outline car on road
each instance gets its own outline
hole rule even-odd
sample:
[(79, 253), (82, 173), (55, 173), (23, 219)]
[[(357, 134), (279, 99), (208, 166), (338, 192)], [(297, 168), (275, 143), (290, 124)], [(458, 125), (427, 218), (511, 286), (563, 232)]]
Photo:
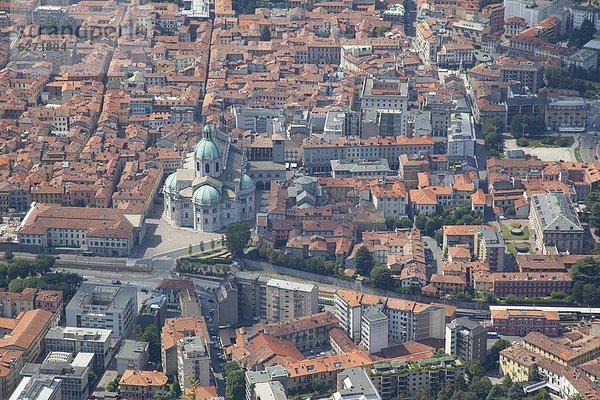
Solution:
[(141, 291), (143, 293), (148, 293), (148, 289), (144, 288), (142, 288)]
[(116, 285), (120, 285), (121, 283), (122, 282), (118, 280), (114, 280), (113, 279), (112, 284)]
[(94, 252), (90, 251), (83, 251), (82, 254), (83, 256), (92, 257), (95, 255)]
[(209, 304), (210, 303), (214, 303), (214, 299), (208, 299)]
[(132, 286), (132, 283), (130, 282), (126, 282), (127, 287), (128, 286)]

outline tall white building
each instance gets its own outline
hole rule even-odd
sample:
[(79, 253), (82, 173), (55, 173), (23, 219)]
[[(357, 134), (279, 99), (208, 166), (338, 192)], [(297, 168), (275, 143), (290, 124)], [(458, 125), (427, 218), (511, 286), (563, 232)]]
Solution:
[(275, 279), (270, 279), (266, 285), (266, 318), (268, 322), (276, 322), (283, 321), (317, 313), (318, 311), (318, 290), (315, 285)]
[(533, 26), (546, 19), (552, 16), (558, 17), (561, 21), (563, 26), (567, 25), (568, 8), (574, 4), (573, 0), (556, 0), (552, 1), (540, 0), (504, 0), (505, 14), (503, 19), (507, 20), (513, 17), (519, 17), (524, 19), (529, 26)]
[(204, 339), (200, 336), (194, 336), (192, 337), (185, 337), (179, 340), (177, 351), (177, 356), (178, 378), (182, 391), (196, 382), (201, 386), (210, 386), (210, 363), (209, 350)]
[(94, 353), (94, 358), (92, 364), (92, 368), (97, 371), (103, 371), (108, 364), (111, 347), (111, 342), (112, 334), (110, 330), (104, 329), (79, 328), (69, 327), (52, 327), (45, 336), (44, 341), (45, 350), (48, 352), (89, 353)]
[(367, 309), (362, 316), (361, 325), (361, 346), (371, 354), (376, 353), (388, 347), (388, 338), (389, 322), (388, 318), (383, 311), (383, 304), (378, 304)]
[(357, 292), (346, 290), (337, 290), (334, 296), (334, 312), (340, 322), (340, 326), (356, 344), (362, 341), (362, 326), (363, 316), (373, 305), (383, 304), (382, 311), (388, 318), (388, 345), (404, 343), (410, 341), (430, 338), (443, 339), (445, 334), (445, 310), (442, 306), (426, 304), (394, 298), (389, 298), (381, 296), (367, 295)]
[(66, 325), (71, 327), (107, 329), (111, 330), (114, 336), (120, 339), (126, 337), (132, 328), (136, 319), (138, 306), (137, 301), (137, 288), (109, 285), (83, 284), (74, 296), (65, 309)]
[(451, 120), (447, 138), (447, 153), (448, 157), (457, 157), (474, 156), (476, 139), (472, 115), (468, 113), (455, 113), (451, 115)]

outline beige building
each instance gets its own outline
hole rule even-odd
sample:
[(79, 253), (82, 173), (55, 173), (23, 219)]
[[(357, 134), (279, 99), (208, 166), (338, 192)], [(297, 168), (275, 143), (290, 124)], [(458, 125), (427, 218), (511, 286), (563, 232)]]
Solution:
[(584, 251), (584, 230), (568, 196), (563, 193), (548, 193), (546, 194), (537, 194), (532, 196), (530, 202), (530, 227), (533, 233), (537, 248), (545, 254), (553, 253), (557, 251), (563, 253), (565, 252), (579, 254)]
[(580, 132), (585, 131), (587, 115), (587, 104), (583, 98), (577, 97), (575, 98), (550, 99), (546, 107), (546, 111), (545, 116), (547, 128), (554, 131), (575, 131)]
[(277, 279), (271, 279), (267, 282), (266, 289), (266, 318), (268, 322), (278, 322), (313, 314), (318, 313), (318, 290), (315, 285), (281, 280)]
[(153, 371), (148, 371), (126, 370), (121, 378), (119, 383), (120, 397), (127, 400), (145, 400), (154, 398), (155, 395), (166, 387), (168, 378), (163, 372)]

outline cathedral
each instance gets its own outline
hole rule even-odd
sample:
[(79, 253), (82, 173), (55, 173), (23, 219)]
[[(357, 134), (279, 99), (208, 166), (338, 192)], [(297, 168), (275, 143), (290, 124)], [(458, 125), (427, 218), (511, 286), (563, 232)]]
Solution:
[(231, 143), (229, 137), (221, 141), (217, 136), (217, 131), (206, 125), (203, 130), (203, 137), (186, 160), (184, 167), (171, 174), (167, 177), (163, 188), (165, 209), (164, 214), (175, 225), (181, 227), (192, 227), (197, 230), (205, 232), (219, 232), (232, 222), (252, 220), (256, 217), (255, 204), (255, 186), (252, 180), (245, 172), (245, 160), (242, 151)]

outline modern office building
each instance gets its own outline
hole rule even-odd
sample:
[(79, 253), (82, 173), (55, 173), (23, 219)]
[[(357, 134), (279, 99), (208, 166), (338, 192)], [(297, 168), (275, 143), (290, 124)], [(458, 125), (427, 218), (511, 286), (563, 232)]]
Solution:
[(45, 350), (49, 352), (88, 353), (93, 353), (95, 356), (92, 364), (95, 371), (103, 371), (106, 367), (110, 358), (112, 334), (110, 330), (104, 329), (81, 328), (69, 327), (54, 327), (49, 330), (44, 339)]
[(44, 376), (40, 377), (24, 377), (8, 400), (61, 400), (62, 390), (62, 380), (57, 378), (53, 378), (50, 376)]
[(66, 326), (102, 329), (110, 329), (115, 337), (119, 339), (126, 337), (134, 325), (137, 315), (137, 288), (111, 285), (83, 284), (74, 296), (65, 309), (66, 319)]
[(92, 362), (95, 355), (92, 353), (78, 353), (74, 356), (72, 353), (60, 352), (50, 352), (41, 364), (27, 363), (20, 372), (20, 376), (36, 378), (47, 376), (62, 380), (61, 391), (61, 400), (78, 400), (87, 399), (90, 393), (89, 377), (89, 373), (92, 368)]
[(445, 352), (451, 356), (458, 357), (465, 362), (475, 360), (484, 363), (487, 355), (487, 330), (478, 323), (465, 318), (459, 318), (446, 325), (445, 344)]

